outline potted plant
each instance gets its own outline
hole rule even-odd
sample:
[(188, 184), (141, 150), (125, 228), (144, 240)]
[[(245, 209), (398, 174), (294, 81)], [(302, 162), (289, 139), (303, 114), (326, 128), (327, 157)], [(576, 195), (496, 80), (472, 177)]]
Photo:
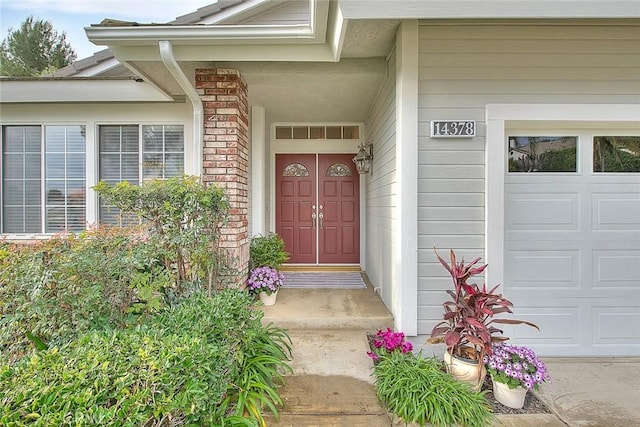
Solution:
[(551, 379), (545, 365), (530, 348), (522, 346), (515, 346), (504, 344), (493, 345), (492, 353), (485, 355), (483, 362), (492, 379), (494, 396), (500, 403), (512, 408), (519, 409), (523, 407), (527, 391), (533, 389), (537, 390), (539, 385)]
[(260, 235), (255, 236), (251, 239), (250, 248), (250, 270), (255, 269), (253, 268), (267, 266), (279, 270), (282, 265), (289, 257), (288, 253), (285, 250), (285, 245), (283, 240), (277, 233), (270, 233), (265, 236)]
[(250, 273), (247, 285), (250, 293), (255, 294), (259, 296), (264, 305), (273, 305), (276, 301), (278, 289), (282, 286), (284, 279), (284, 275), (279, 272), (279, 268), (289, 257), (287, 253), (284, 249), (285, 245), (281, 237), (275, 233), (270, 233), (266, 236), (261, 235), (253, 237), (250, 244)]
[(498, 314), (511, 313), (512, 303), (496, 291), (499, 284), (488, 290), (485, 283), (481, 287), (474, 283), (466, 283), (470, 278), (483, 273), (487, 265), (478, 265), (480, 257), (476, 258), (466, 265), (463, 258), (458, 263), (455, 253), (451, 250), (449, 263), (436, 253), (437, 258), (449, 273), (455, 289), (446, 291), (452, 298), (443, 303), (444, 311), (443, 320), (433, 327), (428, 343), (444, 342), (448, 348), (443, 357), (448, 371), (457, 378), (474, 384), (475, 388), (479, 389), (486, 374), (482, 361), (485, 355), (491, 355), (493, 343), (507, 340), (509, 338), (502, 335), (503, 331), (495, 326), (498, 324), (525, 324), (539, 329), (536, 325), (527, 321), (493, 317)]
[(262, 267), (257, 267), (251, 270), (250, 276), (247, 282), (249, 292), (258, 296), (265, 306), (269, 306), (275, 304), (278, 290), (282, 285), (284, 280), (284, 275), (274, 268), (266, 266)]

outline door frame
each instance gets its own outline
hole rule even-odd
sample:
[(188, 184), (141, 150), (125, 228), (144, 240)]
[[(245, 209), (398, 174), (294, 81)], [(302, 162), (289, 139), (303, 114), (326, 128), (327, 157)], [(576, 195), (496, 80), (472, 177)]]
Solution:
[[(344, 154), (351, 153), (356, 154), (359, 146), (363, 142), (364, 124), (360, 122), (320, 123), (282, 123), (270, 123), (269, 148), (269, 167), (267, 172), (268, 176), (269, 188), (267, 192), (269, 196), (268, 207), (269, 205), (268, 218), (269, 229), (273, 231), (276, 227), (276, 181), (275, 170), (276, 154)], [(317, 140), (313, 139), (275, 140), (275, 132), (276, 126), (358, 126), (360, 138), (356, 139), (343, 139), (339, 140), (323, 139)], [(365, 260), (366, 238), (366, 175), (361, 175), (359, 180), (360, 234), (360, 266), (362, 270), (366, 270)]]

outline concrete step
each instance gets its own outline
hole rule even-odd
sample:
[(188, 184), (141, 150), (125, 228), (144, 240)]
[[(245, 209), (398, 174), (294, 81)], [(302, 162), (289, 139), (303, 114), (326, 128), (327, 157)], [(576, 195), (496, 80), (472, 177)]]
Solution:
[(278, 421), (272, 417), (265, 417), (266, 424), (270, 427), (388, 427), (391, 425), (388, 417), (375, 415), (343, 415), (339, 416), (319, 415), (299, 415), (283, 414)]
[(326, 330), (328, 329), (373, 331), (393, 326), (393, 318), (382, 302), (380, 298), (371, 288), (359, 289), (301, 289), (281, 288), (278, 292), (276, 305), (261, 308), (264, 313), (264, 323), (273, 323), (278, 326), (288, 329)]
[(390, 426), (390, 421), (384, 409), (376, 397), (374, 386), (369, 382), (348, 376), (340, 375), (323, 376), (319, 375), (307, 375), (297, 376), (286, 377), (286, 384), (278, 391), (284, 403), (280, 409), (280, 419), (270, 418), (269, 426), (383, 426)]

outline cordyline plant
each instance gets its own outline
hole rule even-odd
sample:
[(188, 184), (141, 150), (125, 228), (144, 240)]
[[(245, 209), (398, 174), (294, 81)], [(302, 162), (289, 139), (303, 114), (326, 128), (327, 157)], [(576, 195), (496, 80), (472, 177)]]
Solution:
[(458, 263), (455, 253), (450, 250), (450, 264), (436, 252), (436, 256), (440, 262), (451, 275), (454, 286), (454, 290), (446, 290), (452, 299), (443, 303), (444, 311), (443, 320), (434, 327), (431, 333), (430, 343), (444, 342), (452, 356), (457, 356), (477, 360), (482, 360), (485, 354), (492, 355), (492, 343), (509, 340), (503, 335), (503, 331), (494, 325), (498, 324), (525, 324), (539, 329), (535, 324), (522, 320), (499, 318), (494, 318), (495, 314), (512, 313), (511, 308), (513, 304), (496, 291), (499, 284), (487, 290), (486, 283), (480, 287), (474, 283), (466, 283), (471, 277), (483, 273), (487, 265), (478, 265), (480, 257), (476, 258), (466, 265), (463, 258)]

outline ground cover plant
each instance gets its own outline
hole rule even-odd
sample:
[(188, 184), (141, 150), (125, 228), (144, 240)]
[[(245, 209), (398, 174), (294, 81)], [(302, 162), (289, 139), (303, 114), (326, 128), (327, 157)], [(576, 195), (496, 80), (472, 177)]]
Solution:
[(474, 392), (468, 383), (458, 381), (442, 370), (442, 363), (434, 358), (424, 358), (421, 354), (405, 353), (395, 351), (380, 358), (374, 369), (376, 391), (380, 399), (389, 411), (406, 423), (416, 423), (422, 427), (428, 423), (437, 426), (457, 425), (471, 427), (489, 425), (493, 416), (483, 392)]

